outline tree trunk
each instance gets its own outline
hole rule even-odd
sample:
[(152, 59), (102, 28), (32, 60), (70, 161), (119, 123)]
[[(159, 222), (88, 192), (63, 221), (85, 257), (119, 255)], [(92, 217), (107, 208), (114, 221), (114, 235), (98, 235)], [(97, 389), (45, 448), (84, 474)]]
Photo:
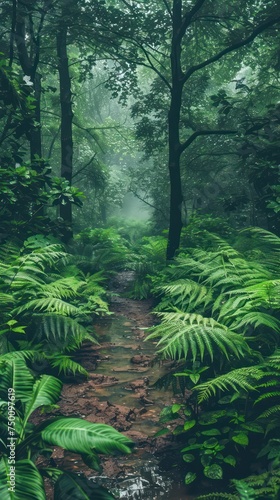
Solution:
[(170, 213), (169, 230), (167, 250), (167, 260), (173, 259), (174, 255), (180, 244), (180, 238), (182, 226), (182, 207), (183, 199), (180, 166), (181, 149), (180, 138), (180, 115), (182, 102), (183, 80), (182, 81), (183, 74), (181, 68), (181, 37), (178, 35), (182, 20), (182, 4), (181, 0), (174, 0), (173, 5), (173, 18), (172, 45), (170, 57), (171, 59), (172, 84), (171, 89), (171, 99), (168, 117), (169, 160), (170, 196)]
[(36, 161), (36, 157), (38, 158), (42, 158), (42, 146), (41, 121), (41, 75), (36, 72), (33, 79), (34, 89), (35, 104), (34, 117), (36, 123), (34, 127), (32, 127), (30, 141), (30, 149), (31, 161)]
[[(69, 71), (67, 52), (67, 26), (62, 21), (57, 36), (57, 48), (58, 64), (60, 84), (61, 125), (61, 176), (68, 180), (71, 186), (72, 181), (73, 163), (73, 150), (72, 127), (73, 114), (72, 110), (71, 93), (71, 81)], [(69, 239), (72, 235), (72, 206), (70, 202), (68, 202), (64, 205), (60, 205), (60, 215), (68, 226), (66, 239)]]
[[(40, 35), (38, 34), (36, 41), (31, 37), (32, 49), (29, 55), (26, 42), (26, 18), (28, 15), (27, 5), (19, 3), (17, 10), (17, 4), (14, 2), (14, 7), (15, 11), (13, 15), (16, 15), (16, 21), (13, 21), (12, 30), (15, 32), (11, 34), (13, 40), (15, 37), (20, 64), (24, 74), (29, 77), (33, 84), (35, 103), (34, 102), (35, 108), (33, 116), (35, 122), (36, 122), (27, 136), (30, 143), (30, 157), (32, 163), (37, 157), (42, 158), (42, 145), (40, 119), (41, 91), (41, 75), (37, 71), (40, 58)], [(10, 66), (12, 63), (13, 51), (11, 45), (10, 52)]]

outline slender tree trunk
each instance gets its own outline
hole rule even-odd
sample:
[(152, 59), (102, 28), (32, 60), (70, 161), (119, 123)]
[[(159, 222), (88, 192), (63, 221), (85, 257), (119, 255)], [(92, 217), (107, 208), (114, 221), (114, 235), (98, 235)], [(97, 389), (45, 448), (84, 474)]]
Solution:
[[(40, 58), (40, 33), (37, 37), (35, 42), (32, 38), (32, 50), (28, 51), (26, 40), (26, 18), (28, 15), (27, 5), (23, 3), (19, 3), (17, 9), (17, 3), (13, 1), (13, 16), (16, 16), (16, 21), (12, 22), (16, 25), (11, 27), (15, 34), (12, 33), (12, 39), (15, 37), (20, 64), (23, 71), (26, 76), (29, 76), (33, 84), (35, 103), (34, 118), (35, 124), (29, 132), (27, 137), (30, 142), (30, 156), (32, 163), (37, 157), (42, 158), (42, 145), (40, 119), (41, 93), (41, 76), (37, 71)], [(10, 63), (12, 63), (13, 50), (11, 45), (10, 52)]]
[(169, 131), (169, 162), (170, 194), (170, 214), (169, 229), (167, 253), (167, 259), (169, 260), (173, 258), (177, 249), (179, 248), (182, 225), (182, 209), (183, 199), (181, 178), (180, 163), (181, 151), (180, 153), (179, 130), (180, 109), (181, 103), (181, 91), (180, 87), (175, 93), (173, 87), (173, 94), (172, 96), (168, 119)]
[(36, 157), (42, 158), (42, 146), (41, 121), (41, 76), (37, 71), (33, 78), (34, 90), (35, 104), (34, 117), (35, 121), (35, 125), (32, 129), (31, 132), (30, 145), (30, 149), (31, 161), (36, 161)]
[(168, 117), (169, 156), (170, 199), (170, 213), (169, 230), (167, 252), (167, 261), (173, 258), (177, 249), (179, 248), (182, 225), (182, 209), (183, 199), (181, 178), (180, 165), (181, 150), (180, 137), (180, 115), (182, 100), (183, 83), (182, 79), (183, 75), (181, 68), (181, 38), (178, 33), (182, 20), (182, 4), (181, 0), (174, 0), (173, 5), (173, 24), (172, 47), (170, 56), (171, 60), (172, 85), (171, 92), (171, 99)]
[[(60, 84), (61, 125), (61, 176), (68, 180), (71, 186), (72, 181), (73, 163), (73, 150), (72, 127), (73, 114), (72, 110), (71, 93), (71, 82), (69, 70), (67, 51), (67, 27), (62, 20), (57, 36), (57, 48), (58, 64)], [(60, 206), (60, 215), (66, 223), (68, 227), (66, 239), (72, 237), (72, 204), (69, 202)]]

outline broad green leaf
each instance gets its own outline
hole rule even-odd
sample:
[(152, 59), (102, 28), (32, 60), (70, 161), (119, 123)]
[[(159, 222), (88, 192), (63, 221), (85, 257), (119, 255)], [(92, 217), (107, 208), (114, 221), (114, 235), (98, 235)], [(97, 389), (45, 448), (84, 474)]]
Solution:
[(228, 433), (231, 429), (229, 426), (224, 426), (226, 427), (222, 427), (221, 432), (224, 434)]
[(72, 499), (79, 500), (114, 500), (114, 497), (106, 490), (102, 487), (93, 482), (69, 472), (65, 472), (64, 474), (59, 477), (55, 484), (54, 496), (54, 500), (68, 500)]
[(195, 443), (191, 445), (183, 448), (181, 451), (181, 453), (188, 451), (192, 451), (196, 449), (200, 449), (204, 446), (201, 444), (195, 444)]
[(241, 432), (237, 434), (233, 436), (232, 435), (232, 440), (237, 443), (243, 446), (247, 446), (249, 443), (249, 439), (246, 433)]
[(182, 457), (185, 462), (189, 463), (195, 460), (195, 456), (191, 454), (184, 454), (183, 457)]
[(223, 458), (225, 459), (223, 459), (225, 463), (227, 463), (232, 466), (234, 467), (236, 464), (236, 460), (234, 456), (230, 455), (227, 456)]
[(204, 440), (203, 446), (206, 448), (215, 448), (218, 444), (219, 443), (217, 439), (214, 437), (213, 437), (209, 439), (205, 441)]
[(100, 461), (99, 457), (96, 453), (92, 453), (89, 455), (90, 454), (85, 454), (81, 455), (84, 462), (87, 466), (95, 470), (99, 471), (103, 470), (102, 469), (100, 465)]
[(196, 478), (196, 474), (191, 472), (188, 472), (185, 477), (185, 482), (186, 486), (187, 484), (191, 484)]
[(163, 435), (167, 435), (166, 434), (171, 432), (170, 429), (166, 428), (164, 428), (160, 430), (153, 435), (153, 437), (159, 437)]
[(207, 448), (209, 449), (205, 449), (204, 452), (205, 455), (215, 455), (215, 453), (216, 453), (214, 449)]
[(33, 389), (34, 379), (30, 371), (27, 367), (24, 359), (18, 357), (14, 357), (14, 358), (7, 360), (2, 361), (0, 357), (0, 370), (1, 382), (0, 397), (5, 400), (7, 399), (7, 393), (8, 389), (14, 389), (16, 400), (20, 400), (24, 402), (29, 401)]
[(201, 375), (199, 374), (191, 374), (190, 377), (191, 381), (195, 384), (200, 380)]
[(249, 431), (257, 433), (264, 433), (264, 430), (262, 426), (253, 422), (251, 423), (245, 423), (241, 425), (241, 427)]
[(179, 425), (173, 430), (173, 435), (178, 435), (184, 432), (184, 427), (185, 426)]
[(11, 488), (12, 484), (8, 482), (10, 476), (7, 475), (11, 472), (11, 467), (8, 463), (7, 459), (2, 458), (0, 462), (0, 496), (1, 500), (16, 500), (31, 499), (46, 500), (46, 498), (43, 481), (42, 477), (33, 462), (29, 460), (25, 460), (17, 461), (15, 465), (15, 474), (16, 480), (15, 491), (9, 491), (9, 487)]
[(213, 458), (209, 455), (202, 455), (200, 460), (202, 465), (203, 465), (203, 467), (209, 466)]
[(25, 421), (27, 421), (30, 415), (38, 408), (42, 406), (46, 406), (51, 405), (57, 402), (59, 398), (63, 384), (60, 380), (52, 376), (48, 375), (44, 375), (36, 381), (33, 387), (33, 392), (30, 400), (26, 406), (25, 411)]
[(206, 466), (203, 471), (204, 475), (209, 478), (212, 479), (222, 479), (223, 475), (223, 470), (221, 466), (217, 464), (211, 464), (213, 465)]
[(217, 429), (208, 429), (210, 430), (202, 431), (201, 433), (202, 435), (209, 436), (214, 436), (221, 435), (221, 432)]
[(184, 424), (184, 430), (186, 431), (190, 429), (196, 425), (196, 420), (189, 420), (191, 421), (186, 421)]
[(182, 405), (178, 404), (174, 404), (174, 406), (173, 404), (171, 410), (173, 414), (176, 413), (181, 409)]
[(109, 454), (118, 451), (124, 453), (131, 453), (132, 441), (108, 425), (102, 424), (96, 424), (77, 418), (58, 418), (42, 430), (41, 434), (44, 441), (50, 444), (58, 446), (73, 452), (91, 455), (92, 450), (99, 453)]

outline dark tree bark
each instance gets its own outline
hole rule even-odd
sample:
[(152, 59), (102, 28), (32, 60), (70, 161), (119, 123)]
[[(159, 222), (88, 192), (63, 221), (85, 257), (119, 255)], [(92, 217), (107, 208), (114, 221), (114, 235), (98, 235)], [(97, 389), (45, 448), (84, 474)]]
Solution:
[[(61, 176), (68, 180), (71, 186), (73, 171), (73, 150), (72, 127), (73, 114), (72, 110), (71, 91), (71, 80), (69, 70), (67, 51), (67, 26), (62, 19), (57, 35), (57, 47), (58, 65), (60, 85), (61, 124)], [(69, 228), (67, 231), (66, 239), (72, 237), (72, 206), (70, 202), (68, 202), (64, 205), (60, 205), (60, 215), (66, 223)]]
[(34, 76), (33, 85), (34, 83), (34, 88), (35, 108), (34, 112), (35, 126), (32, 128), (30, 142), (30, 151), (31, 161), (35, 160), (42, 157), (42, 146), (41, 121), (41, 76), (37, 71)]
[(180, 162), (180, 137), (179, 133), (180, 129), (180, 116), (182, 101), (182, 96), (183, 88), (182, 79), (183, 75), (181, 67), (181, 39), (178, 38), (178, 30), (182, 22), (182, 4), (181, 0), (174, 0), (173, 5), (172, 31), (171, 62), (171, 73), (172, 77), (171, 86), (171, 99), (168, 117), (169, 158), (168, 163), (170, 183), (170, 213), (169, 230), (167, 252), (167, 260), (172, 259), (180, 244), (180, 237), (182, 226), (182, 208), (183, 198), (181, 181)]
[[(17, 48), (20, 64), (25, 75), (30, 77), (31, 82), (33, 83), (34, 95), (35, 100), (34, 103), (35, 107), (34, 114), (34, 127), (27, 139), (30, 141), (30, 156), (32, 161), (42, 157), (42, 145), (40, 121), (41, 89), (41, 76), (37, 71), (40, 58), (40, 53), (41, 31), (43, 27), (44, 20), (47, 10), (43, 10), (37, 35), (33, 31), (33, 22), (32, 13), (29, 12), (30, 7), (23, 2), (19, 2), (18, 5), (14, 1), (14, 16), (16, 13), (16, 20), (14, 29), (15, 31), (15, 35), (11, 34), (16, 41)], [(27, 46), (26, 27), (27, 18), (29, 18), (29, 34), (30, 44), (29, 51)], [(12, 52), (11, 50), (10, 61), (12, 61)]]

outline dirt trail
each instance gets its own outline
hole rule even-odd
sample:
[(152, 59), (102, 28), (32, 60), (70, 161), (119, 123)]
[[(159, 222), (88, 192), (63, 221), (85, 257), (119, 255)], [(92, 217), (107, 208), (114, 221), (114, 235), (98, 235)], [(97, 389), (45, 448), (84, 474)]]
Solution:
[[(121, 272), (113, 279), (110, 288), (113, 293), (110, 309), (114, 315), (98, 320), (94, 326), (100, 345), (85, 343), (75, 358), (89, 371), (89, 379), (84, 381), (64, 384), (57, 414), (84, 418), (91, 422), (109, 424), (131, 438), (135, 443), (135, 450), (131, 456), (102, 458), (103, 478), (126, 482), (130, 476), (135, 477), (135, 472), (146, 468), (146, 479), (139, 478), (143, 483), (139, 488), (148, 488), (143, 496), (130, 496), (126, 493), (120, 498), (145, 498), (145, 500), (163, 498), (164, 485), (164, 479), (159, 474), (157, 464), (160, 460), (154, 457), (164, 454), (167, 469), (172, 466), (172, 438), (168, 436), (154, 438), (153, 434), (160, 429), (159, 414), (163, 407), (175, 401), (172, 392), (155, 391), (151, 386), (165, 369), (157, 364), (153, 366), (154, 346), (151, 342), (144, 343), (145, 330), (154, 324), (155, 319), (151, 313), (152, 300), (137, 301), (125, 297), (125, 292), (134, 274), (129, 272)], [(92, 477), (96, 474), (84, 464), (79, 456), (65, 451), (60, 448), (55, 448), (51, 460), (58, 466), (64, 469), (83, 472), (87, 477)], [(164, 497), (168, 499), (188, 499), (185, 495), (181, 496), (176, 493)], [(171, 481), (167, 472), (166, 479), (166, 488), (170, 487)], [(147, 478), (147, 471), (150, 475), (154, 469), (151, 479)], [(49, 491), (48, 500), (52, 500), (52, 495)], [(149, 484), (152, 481), (152, 490)], [(179, 477), (174, 480), (179, 481)]]

